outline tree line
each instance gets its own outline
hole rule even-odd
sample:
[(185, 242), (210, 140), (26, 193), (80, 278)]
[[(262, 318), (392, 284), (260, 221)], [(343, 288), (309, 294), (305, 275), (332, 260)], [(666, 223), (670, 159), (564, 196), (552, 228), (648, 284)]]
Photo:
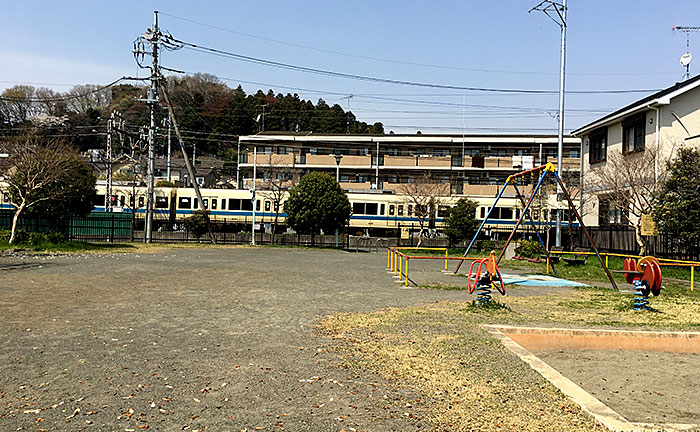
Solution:
[[(315, 102), (303, 99), (296, 93), (275, 93), (271, 88), (266, 92), (259, 90), (253, 94), (247, 94), (240, 85), (233, 89), (211, 74), (197, 74), (168, 78), (167, 84), (177, 119), (191, 145), (196, 144), (198, 151), (232, 160), (237, 136), (266, 132), (310, 132), (322, 134), (385, 134), (382, 122), (370, 124), (358, 120), (351, 111), (346, 111), (338, 104), (330, 105), (322, 99)], [(16, 85), (0, 93), (0, 132), (3, 136), (18, 134), (25, 129), (31, 128), (43, 134), (68, 136), (80, 151), (95, 148), (104, 148), (107, 121), (112, 111), (119, 111), (134, 134), (150, 122), (149, 105), (138, 100), (146, 97), (147, 88), (141, 84), (121, 84), (103, 89), (96, 85), (76, 85), (64, 93), (45, 88), (38, 88), (28, 85)], [(168, 116), (166, 110), (156, 113), (160, 137), (165, 136), (163, 119)]]

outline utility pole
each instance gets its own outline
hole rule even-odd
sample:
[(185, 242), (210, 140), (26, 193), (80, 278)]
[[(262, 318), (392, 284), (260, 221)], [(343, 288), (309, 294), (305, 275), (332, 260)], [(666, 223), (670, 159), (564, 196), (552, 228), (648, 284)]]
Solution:
[(353, 98), (353, 94), (348, 96), (340, 98), (341, 100), (343, 99), (347, 99), (347, 105), (346, 120), (347, 126), (346, 133), (349, 134), (350, 132), (350, 99)]
[(267, 105), (268, 104), (264, 104), (260, 105), (262, 108), (261, 120), (259, 124), (259, 133), (260, 133), (264, 132), (265, 128), (265, 108)]
[(257, 146), (254, 146), (254, 157), (253, 178), (252, 201), (252, 237), (251, 244), (254, 245), (256, 244), (255, 239), (255, 232), (256, 210), (256, 186), (257, 180), (256, 176), (257, 160)]
[[(529, 11), (529, 13), (535, 10), (542, 12), (558, 25), (560, 26), (561, 32), (560, 61), (559, 100), (558, 127), (557, 170), (560, 176), (562, 171), (563, 145), (564, 112), (565, 78), (566, 38), (567, 19), (566, 18), (567, 8), (566, 4), (567, 0), (563, 0), (559, 3), (552, 0), (543, 0)], [(562, 220), (561, 211), (558, 207), (556, 217), (556, 230), (555, 245), (561, 247), (561, 224)], [(561, 203), (562, 197), (561, 185), (557, 185), (557, 201)]]
[(115, 114), (113, 111), (108, 122), (107, 142), (106, 155), (106, 163), (107, 167), (106, 178), (105, 209), (106, 212), (112, 212), (112, 202), (111, 198), (112, 194), (112, 134), (113, 123), (115, 118)]
[(237, 189), (241, 189), (240, 176), (240, 160), (241, 162), (240, 154), (240, 150), (241, 146), (240, 145), (240, 138), (237, 143), (237, 157), (236, 178), (236, 187)]
[(680, 62), (686, 69), (686, 72), (684, 76), (684, 81), (690, 78), (689, 66), (692, 59), (690, 52), (689, 45), (689, 34), (692, 32), (700, 32), (700, 27), (696, 26), (673, 26), (672, 30), (686, 33), (686, 53), (681, 57)]
[[(134, 47), (134, 55), (139, 66), (143, 67), (139, 61), (145, 55), (150, 55), (152, 58), (150, 85), (147, 98), (139, 100), (150, 104), (150, 124), (148, 132), (148, 147), (147, 180), (146, 215), (144, 234), (144, 243), (150, 243), (152, 239), (153, 219), (154, 170), (155, 146), (155, 132), (156, 128), (155, 119), (155, 106), (158, 102), (157, 93), (157, 83), (159, 75), (158, 52), (161, 34), (158, 28), (158, 11), (154, 11), (154, 20), (153, 27), (136, 40)], [(150, 53), (144, 50), (144, 42), (149, 43), (152, 48)]]
[(167, 154), (167, 179), (169, 183), (171, 180), (171, 176), (172, 154), (171, 139), (172, 119), (169, 113), (167, 120), (168, 128)]

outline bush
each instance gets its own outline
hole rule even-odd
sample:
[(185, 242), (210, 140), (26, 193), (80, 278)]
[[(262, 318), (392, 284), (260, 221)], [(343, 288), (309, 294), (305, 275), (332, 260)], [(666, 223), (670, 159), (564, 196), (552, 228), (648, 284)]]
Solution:
[(187, 230), (191, 233), (198, 239), (203, 235), (207, 233), (208, 229), (209, 218), (209, 214), (208, 210), (200, 209), (192, 212), (191, 216), (185, 218), (184, 223)]
[(530, 258), (537, 257), (544, 252), (540, 243), (536, 241), (522, 240), (519, 247), (515, 249), (515, 252), (518, 256)]
[(498, 245), (498, 242), (494, 240), (482, 240), (477, 243), (478, 249), (478, 251), (482, 251), (491, 252), (489, 251), (500, 249)]
[[(29, 232), (18, 230), (16, 234), (15, 244), (23, 244), (25, 245), (30, 244), (35, 246), (42, 243), (60, 244), (68, 240), (63, 233), (51, 233)], [(9, 242), (11, 234), (11, 230), (2, 230), (0, 233), (0, 241)]]

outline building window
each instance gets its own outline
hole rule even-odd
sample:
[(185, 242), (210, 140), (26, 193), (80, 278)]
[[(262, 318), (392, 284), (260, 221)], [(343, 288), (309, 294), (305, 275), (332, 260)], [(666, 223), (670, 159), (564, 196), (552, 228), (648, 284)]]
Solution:
[(607, 128), (603, 128), (596, 131), (590, 134), (589, 139), (589, 163), (595, 163), (607, 160), (606, 159), (607, 153)]
[(505, 149), (492, 149), (490, 152), (490, 156), (495, 157), (506, 157), (507, 155), (507, 150)]
[(623, 125), (623, 153), (626, 154), (644, 150), (645, 122), (644, 124), (645, 117), (643, 115), (622, 123)]
[(391, 147), (387, 149), (387, 153), (385, 153), (389, 156), (399, 156), (400, 154), (400, 149), (398, 148), (393, 148)]
[(446, 156), (450, 156), (450, 150), (448, 149), (433, 149), (433, 156), (437, 157)]
[(572, 158), (579, 158), (580, 154), (580, 153), (578, 149), (574, 150), (570, 150), (569, 153), (569, 157)]

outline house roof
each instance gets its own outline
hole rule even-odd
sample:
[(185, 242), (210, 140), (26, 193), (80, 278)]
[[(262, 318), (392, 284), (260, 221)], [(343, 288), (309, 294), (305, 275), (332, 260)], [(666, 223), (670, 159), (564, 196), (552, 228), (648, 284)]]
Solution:
[(571, 132), (570, 134), (578, 137), (599, 127), (605, 126), (654, 105), (665, 105), (669, 104), (671, 99), (681, 94), (700, 86), (700, 74), (685, 81), (675, 83), (674, 85), (638, 100), (602, 117)]

